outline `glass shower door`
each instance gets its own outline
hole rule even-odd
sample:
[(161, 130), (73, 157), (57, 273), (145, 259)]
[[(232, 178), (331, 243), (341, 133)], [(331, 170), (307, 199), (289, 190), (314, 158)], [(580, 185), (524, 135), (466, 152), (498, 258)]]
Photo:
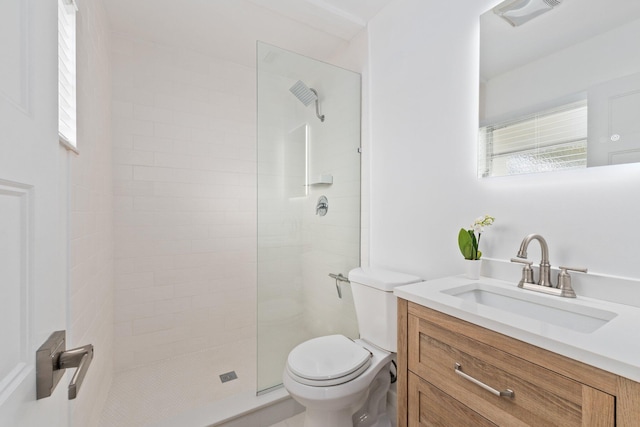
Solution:
[(298, 344), (313, 337), (331, 334), (340, 334), (357, 339), (358, 331), (351, 290), (347, 284), (343, 284), (339, 298), (335, 281), (328, 274), (347, 274), (349, 270), (358, 266), (360, 259), (360, 153), (361, 81), (360, 74), (258, 42), (257, 54), (258, 116), (257, 148), (258, 158), (258, 275), (257, 280), (258, 296), (257, 319), (258, 330), (257, 385), (259, 392), (280, 386), (288, 352)]

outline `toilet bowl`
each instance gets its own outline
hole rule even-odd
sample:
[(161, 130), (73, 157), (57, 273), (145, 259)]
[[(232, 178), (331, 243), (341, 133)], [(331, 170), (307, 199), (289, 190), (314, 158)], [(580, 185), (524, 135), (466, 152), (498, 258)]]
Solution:
[(396, 345), (396, 301), (393, 295), (393, 287), (421, 281), (418, 277), (379, 269), (359, 268), (349, 272), (361, 339), (352, 340), (342, 335), (332, 335), (311, 339), (296, 346), (289, 354), (283, 376), (283, 384), (293, 398), (306, 408), (304, 427), (393, 427), (396, 423), (387, 415), (387, 394), (391, 382)]
[[(386, 393), (390, 384), (390, 366), (393, 354), (377, 348), (361, 340), (352, 341), (341, 335), (334, 335), (314, 339), (301, 344), (290, 353), (283, 377), (283, 384), (292, 397), (306, 408), (305, 427), (331, 427), (373, 426), (378, 424), (355, 424), (352, 420), (353, 414), (364, 405), (369, 397), (370, 387), (380, 373), (378, 399), (386, 399)], [(368, 419), (380, 415), (375, 412), (359, 415)], [(318, 353), (319, 346), (327, 345), (325, 352)]]

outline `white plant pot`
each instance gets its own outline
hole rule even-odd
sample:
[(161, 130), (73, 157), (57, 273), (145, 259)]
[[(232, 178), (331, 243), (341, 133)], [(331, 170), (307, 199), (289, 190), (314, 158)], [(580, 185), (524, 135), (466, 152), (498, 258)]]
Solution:
[(465, 274), (468, 279), (476, 280), (480, 278), (481, 267), (482, 265), (482, 260), (470, 260), (464, 259)]

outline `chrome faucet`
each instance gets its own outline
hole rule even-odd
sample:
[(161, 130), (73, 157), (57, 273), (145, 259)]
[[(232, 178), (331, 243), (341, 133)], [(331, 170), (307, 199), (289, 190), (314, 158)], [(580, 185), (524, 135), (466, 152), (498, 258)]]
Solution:
[[(521, 244), (516, 258), (512, 258), (510, 261), (525, 264), (522, 274), (522, 278), (519, 283), (518, 287), (525, 289), (566, 297), (575, 298), (576, 294), (571, 285), (571, 278), (568, 271), (574, 271), (587, 273), (587, 268), (582, 268), (566, 267), (560, 266), (560, 271), (558, 275), (558, 281), (557, 286), (553, 285), (550, 278), (551, 268), (549, 261), (548, 246), (545, 239), (538, 234), (530, 234), (524, 238)], [(540, 262), (539, 277), (538, 283), (536, 285), (533, 278), (532, 262), (526, 260), (527, 256), (527, 250), (529, 243), (533, 240), (538, 240), (541, 246), (542, 258)]]
[(542, 257), (540, 264), (538, 286), (554, 287), (551, 283), (550, 272), (551, 274), (549, 259), (548, 246), (546, 241), (540, 234), (530, 234), (524, 238), (520, 246), (517, 257), (525, 259), (527, 258), (527, 249), (530, 242), (535, 239), (539, 241), (541, 247)]

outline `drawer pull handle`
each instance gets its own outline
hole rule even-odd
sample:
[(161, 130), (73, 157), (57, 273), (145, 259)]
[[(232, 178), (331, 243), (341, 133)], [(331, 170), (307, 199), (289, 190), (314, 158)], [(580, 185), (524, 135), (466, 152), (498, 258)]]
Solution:
[(460, 364), (455, 362), (455, 373), (460, 376), (499, 397), (506, 397), (513, 398), (515, 394), (512, 390), (509, 389), (502, 391), (497, 390), (463, 372)]

